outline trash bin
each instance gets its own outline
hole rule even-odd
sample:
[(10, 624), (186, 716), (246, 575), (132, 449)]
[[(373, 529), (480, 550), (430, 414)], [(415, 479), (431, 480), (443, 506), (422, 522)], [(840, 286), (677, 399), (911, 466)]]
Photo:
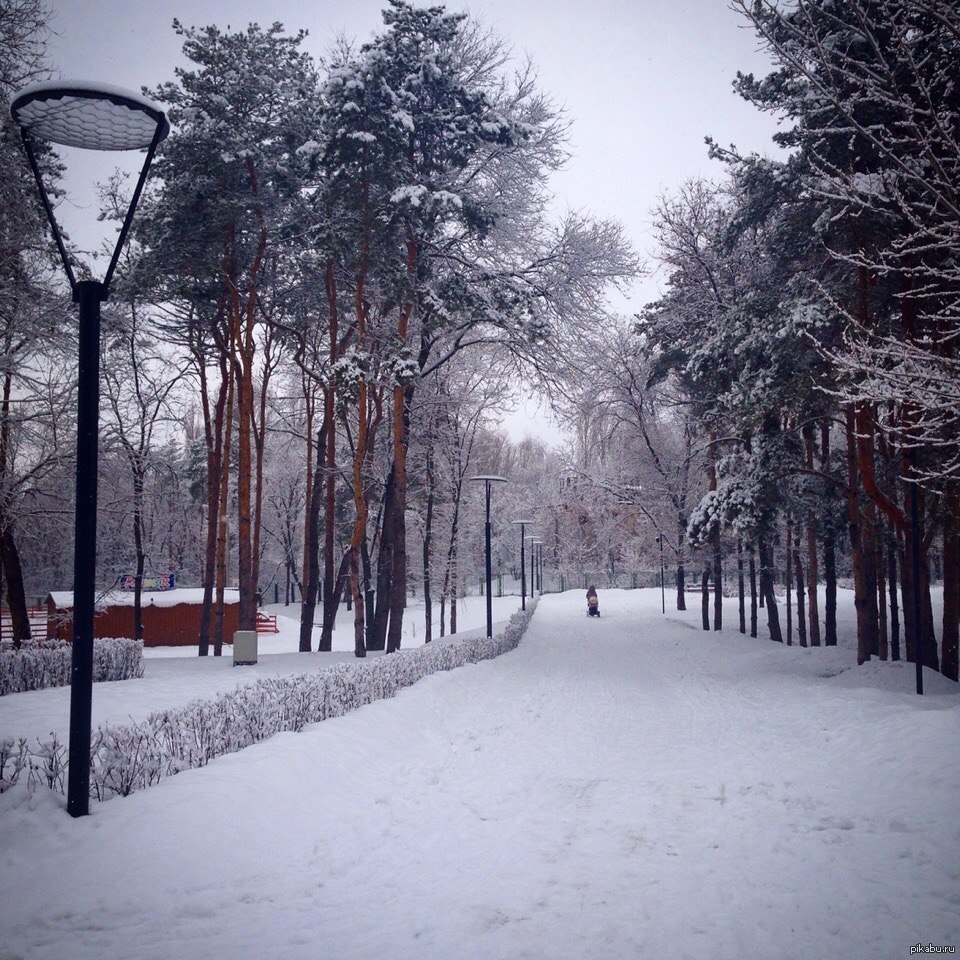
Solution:
[(258, 652), (258, 636), (256, 631), (239, 630), (234, 633), (233, 642), (233, 666), (257, 664)]

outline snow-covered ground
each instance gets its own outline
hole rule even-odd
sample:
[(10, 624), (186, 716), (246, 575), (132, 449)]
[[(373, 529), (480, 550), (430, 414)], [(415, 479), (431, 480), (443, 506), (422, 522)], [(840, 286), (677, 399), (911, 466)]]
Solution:
[[(337, 661), (355, 662), (352, 614), (342, 609), (337, 619), (331, 653), (318, 653), (319, 628), (315, 632), (312, 655), (299, 653), (299, 607), (266, 607), (266, 611), (277, 613), (278, 633), (258, 635), (258, 664), (234, 668), (231, 647), (225, 645), (223, 656), (199, 658), (195, 648), (177, 647), (146, 648), (143, 679), (93, 684), (93, 725), (125, 723), (143, 719), (157, 710), (179, 707), (199, 698), (207, 699), (259, 678), (289, 676), (320, 669)], [(69, 687), (60, 687), (0, 697), (0, 737), (46, 738), (52, 732), (65, 741), (69, 728)], [(486, 609), (483, 597), (461, 598), (458, 609), (458, 637), (486, 628)], [(402, 647), (422, 646), (424, 634), (424, 604), (411, 602), (405, 617)], [(492, 607), (494, 623), (505, 622), (519, 607), (519, 597), (494, 597)]]
[(658, 591), (602, 592), (602, 619), (587, 620), (580, 591), (544, 598), (519, 649), (496, 660), (429, 677), (397, 696), (295, 734), (285, 734), (129, 797), (94, 805), (91, 817), (72, 822), (53, 793), (14, 790), (0, 798), (0, 956), (41, 958), (315, 958), (415, 960), (641, 958), (900, 958), (917, 942), (960, 946), (960, 702), (956, 685), (927, 671), (927, 697), (912, 695), (912, 665), (878, 664), (856, 669), (850, 649), (804, 650), (697, 628), (699, 610), (660, 616)]

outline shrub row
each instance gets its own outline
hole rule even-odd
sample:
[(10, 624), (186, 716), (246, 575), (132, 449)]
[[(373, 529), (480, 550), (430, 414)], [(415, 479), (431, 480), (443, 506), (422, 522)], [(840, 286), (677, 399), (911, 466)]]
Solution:
[[(64, 685), (70, 683), (72, 644), (62, 641), (26, 641), (19, 650), (11, 649), (0, 650), (0, 696), (8, 694)], [(143, 642), (125, 638), (95, 638), (93, 647), (93, 681), (112, 681), (143, 677)]]
[[(451, 639), (365, 661), (336, 664), (315, 673), (283, 678), (262, 679), (206, 701), (196, 701), (182, 708), (154, 713), (141, 722), (123, 726), (99, 727), (94, 734), (91, 749), (91, 797), (101, 800), (117, 795), (125, 796), (182, 771), (203, 766), (216, 757), (242, 749), (282, 731), (301, 731), (305, 725), (342, 715), (365, 704), (390, 697), (429, 674), (495, 657), (517, 647), (536, 605), (531, 602), (525, 612), (516, 613), (496, 637)], [(45, 786), (63, 793), (66, 786), (67, 747), (55, 737), (31, 747), (25, 739), (0, 741), (0, 793), (21, 781), (30, 787)]]

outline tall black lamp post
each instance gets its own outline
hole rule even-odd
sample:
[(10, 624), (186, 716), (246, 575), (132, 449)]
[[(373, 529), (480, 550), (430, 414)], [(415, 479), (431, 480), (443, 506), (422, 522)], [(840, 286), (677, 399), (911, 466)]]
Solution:
[[(90, 754), (92, 697), (93, 625), (95, 606), (100, 317), (100, 304), (107, 300), (110, 284), (157, 146), (169, 133), (169, 124), (162, 109), (144, 96), (115, 87), (83, 82), (57, 81), (35, 84), (19, 92), (11, 102), (11, 116), (20, 129), (22, 140), (79, 312), (79, 348), (74, 579), (69, 758), (67, 808), (71, 816), (78, 817), (89, 813)], [(147, 149), (145, 160), (103, 281), (75, 278), (32, 145), (38, 141), (86, 149), (106, 151)]]
[(665, 615), (665, 588), (663, 547), (664, 545), (664, 534), (657, 534), (656, 541), (659, 545), (660, 557), (660, 583), (661, 589), (662, 611)]
[(520, 541), (521, 550), (520, 555), (521, 585), (521, 592), (522, 600), (521, 609), (526, 610), (526, 582), (525, 547), (525, 527), (532, 524), (535, 521), (527, 520), (518, 520), (513, 521), (514, 525), (519, 525), (521, 534)]
[(473, 481), (484, 482), (485, 486), (485, 541), (486, 607), (487, 637), (492, 637), (492, 577), (491, 554), (491, 521), (490, 517), (491, 489), (493, 483), (504, 483), (508, 480), (502, 476), (486, 475), (482, 475), (469, 478)]

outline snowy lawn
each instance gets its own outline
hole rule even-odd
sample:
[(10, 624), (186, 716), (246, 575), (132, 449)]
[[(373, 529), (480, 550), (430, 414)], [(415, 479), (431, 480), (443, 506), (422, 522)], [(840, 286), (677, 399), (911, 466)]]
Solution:
[(223, 758), (128, 798), (93, 805), (93, 816), (72, 822), (52, 793), (14, 790), (0, 798), (0, 956), (40, 958), (299, 958), (423, 960), (598, 958), (900, 958), (917, 942), (960, 945), (960, 702), (956, 685), (927, 671), (928, 697), (911, 695), (912, 666), (882, 664), (856, 669), (849, 650), (804, 650), (697, 628), (699, 610), (660, 616), (658, 591), (601, 592), (602, 619), (587, 620), (581, 591), (544, 598), (519, 649), (495, 660), (428, 677), (396, 697)]
[[(175, 647), (144, 649), (144, 678), (93, 685), (93, 725), (121, 723), (143, 719), (155, 711), (183, 706), (195, 699), (206, 699), (261, 678), (290, 676), (323, 668), (337, 661), (354, 662), (352, 613), (341, 609), (333, 639), (333, 653), (316, 653), (319, 630), (315, 630), (313, 655), (299, 654), (299, 607), (267, 607), (268, 612), (277, 612), (279, 633), (259, 635), (259, 663), (235, 668), (232, 662), (232, 647), (225, 645), (223, 657), (198, 658), (195, 648)], [(58, 687), (0, 697), (0, 737), (44, 738), (54, 732), (65, 742), (69, 728), (69, 687)], [(462, 598), (458, 612), (459, 637), (485, 628), (485, 600), (479, 597)], [(405, 622), (404, 647), (423, 645), (424, 605), (412, 601)], [(505, 622), (519, 607), (518, 597), (493, 598), (494, 623)], [(290, 617), (278, 612), (286, 609)]]

